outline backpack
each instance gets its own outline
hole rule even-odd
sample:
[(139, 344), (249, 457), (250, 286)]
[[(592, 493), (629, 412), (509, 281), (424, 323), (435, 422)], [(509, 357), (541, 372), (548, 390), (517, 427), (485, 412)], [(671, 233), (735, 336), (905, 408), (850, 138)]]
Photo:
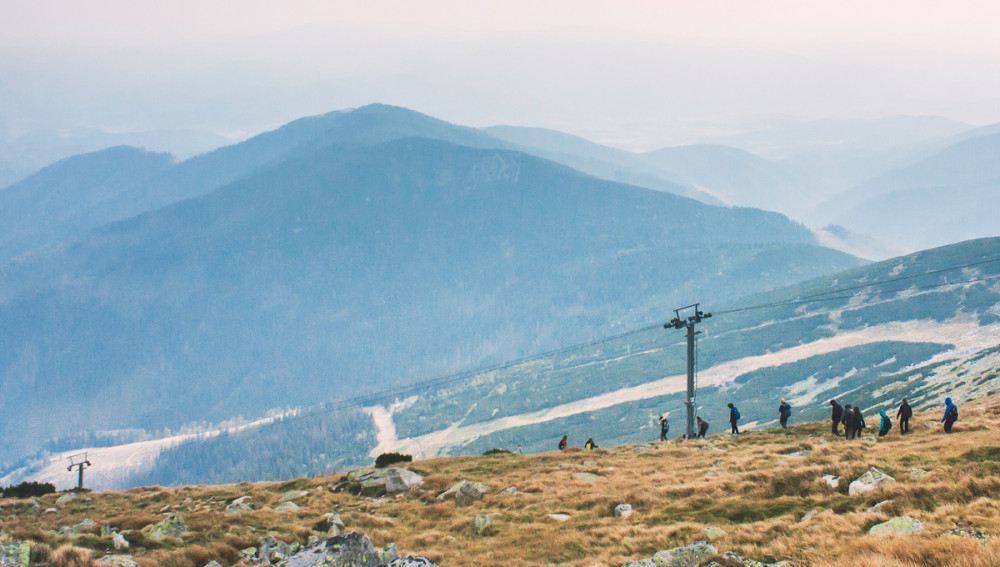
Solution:
[(738, 422), (741, 418), (741, 415), (738, 409), (734, 407), (733, 409), (736, 421), (737, 420)]
[(892, 429), (892, 422), (890, 418), (886, 417), (886, 423), (883, 429), (887, 431)]
[(958, 412), (957, 405), (951, 405), (953, 406), (949, 406), (949, 411), (950, 419), (953, 420), (957, 421), (958, 419)]
[(780, 413), (785, 416), (790, 416), (791, 412), (791, 408), (790, 404), (786, 404), (788, 403), (782, 405), (780, 409)]

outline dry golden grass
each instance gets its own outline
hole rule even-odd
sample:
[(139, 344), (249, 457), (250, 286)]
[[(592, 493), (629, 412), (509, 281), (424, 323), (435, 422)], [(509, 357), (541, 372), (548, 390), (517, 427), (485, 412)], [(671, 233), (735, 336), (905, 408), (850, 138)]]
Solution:
[[(332, 491), (327, 486), (341, 475), (274, 483), (141, 489), (91, 494), (89, 500), (74, 500), (57, 513), (30, 513), (21, 501), (4, 500), (0, 528), (14, 538), (37, 542), (35, 556), (56, 565), (85, 565), (108, 551), (111, 541), (93, 533), (75, 539), (57, 533), (60, 526), (74, 524), (86, 518), (121, 530), (133, 545), (129, 552), (143, 565), (202, 566), (211, 559), (233, 566), (242, 548), (256, 545), (264, 534), (304, 544), (310, 535), (323, 536), (325, 512), (338, 512), (350, 530), (365, 532), (379, 547), (394, 541), (402, 553), (424, 555), (444, 566), (479, 565), (617, 565), (704, 538), (705, 526), (717, 526), (727, 532), (713, 542), (719, 549), (763, 561), (791, 560), (795, 565), (838, 566), (1000, 566), (1000, 543), (943, 534), (949, 528), (964, 527), (1000, 536), (1000, 448), (996, 447), (1000, 397), (965, 403), (954, 434), (946, 436), (934, 422), (938, 412), (915, 415), (910, 436), (900, 437), (897, 429), (885, 439), (848, 441), (831, 437), (826, 422), (699, 440), (558, 453), (442, 458), (412, 463), (409, 467), (425, 476), (424, 486), (401, 498), (370, 499)], [(494, 488), (482, 501), (466, 508), (436, 496), (463, 478), (483, 482)], [(182, 514), (189, 530), (181, 540), (153, 541), (139, 531), (169, 512)], [(866, 533), (869, 527), (899, 514), (925, 521), (925, 531), (919, 535), (878, 537)], [(899, 481), (872, 494), (848, 496), (847, 484), (874, 465)], [(248, 494), (263, 509), (236, 517), (222, 514), (227, 502)], [(290, 489), (309, 489), (296, 512), (274, 512), (281, 494)], [(469, 525), (476, 513), (491, 514), (497, 524), (487, 537), (474, 536)], [(628, 501), (636, 511), (630, 519), (613, 518), (614, 505)], [(834, 490), (819, 479), (824, 473), (842, 477), (841, 486)], [(931, 471), (919, 480), (907, 474), (912, 467)], [(602, 478), (591, 483), (576, 476), (584, 471)], [(58, 494), (41, 498), (43, 508), (52, 507)], [(571, 515), (565, 523), (548, 517), (555, 512)], [(515, 495), (497, 494), (510, 485), (519, 489)], [(803, 449), (810, 452), (804, 457), (783, 456)], [(888, 499), (877, 511), (869, 508)]]

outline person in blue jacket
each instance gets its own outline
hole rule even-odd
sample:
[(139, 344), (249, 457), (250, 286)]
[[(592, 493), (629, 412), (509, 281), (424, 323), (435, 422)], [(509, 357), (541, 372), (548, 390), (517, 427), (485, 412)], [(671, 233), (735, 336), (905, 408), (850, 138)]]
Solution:
[(738, 434), (739, 432), (737, 424), (741, 416), (737, 408), (731, 402), (727, 404), (730, 409), (731, 434)]
[(944, 424), (944, 431), (950, 434), (954, 423), (958, 418), (958, 411), (957, 406), (953, 403), (951, 398), (947, 397), (945, 401), (946, 407), (943, 418), (941, 420)]
[(881, 409), (879, 412), (881, 419), (880, 427), (878, 431), (878, 437), (886, 436), (890, 431), (892, 427), (892, 423), (890, 419), (887, 415), (885, 410)]

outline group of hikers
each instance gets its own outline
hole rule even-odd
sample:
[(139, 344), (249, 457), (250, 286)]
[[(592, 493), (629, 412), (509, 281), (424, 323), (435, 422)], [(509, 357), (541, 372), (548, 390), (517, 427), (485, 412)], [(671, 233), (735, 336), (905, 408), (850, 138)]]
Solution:
[[(862, 430), (867, 427), (860, 406), (845, 405), (841, 406), (834, 398), (829, 401), (832, 408), (831, 423), (831, 432), (836, 436), (840, 436), (840, 424), (844, 426), (844, 439), (860, 438)], [(896, 414), (901, 435), (909, 434), (909, 421), (913, 414), (913, 410), (904, 397), (901, 402)], [(954, 423), (958, 420), (958, 409), (949, 396), (945, 401), (945, 410), (941, 421), (944, 425), (944, 431), (950, 434)], [(786, 428), (792, 412), (791, 406), (785, 399), (781, 399), (778, 409), (780, 427)], [(892, 421), (882, 408), (879, 412), (881, 420), (877, 434), (880, 438), (888, 435), (892, 428)], [(731, 434), (739, 434), (738, 424), (742, 415), (731, 401), (728, 405), (730, 413)], [(668, 441), (668, 434), (670, 426), (668, 417), (660, 414), (658, 421), (660, 428), (660, 441)], [(697, 438), (704, 438), (709, 427), (708, 422), (697, 416)], [(589, 450), (599, 448), (591, 436), (584, 446)], [(568, 448), (568, 436), (564, 435), (559, 443), (559, 450)], [(687, 438), (686, 434), (680, 438)]]

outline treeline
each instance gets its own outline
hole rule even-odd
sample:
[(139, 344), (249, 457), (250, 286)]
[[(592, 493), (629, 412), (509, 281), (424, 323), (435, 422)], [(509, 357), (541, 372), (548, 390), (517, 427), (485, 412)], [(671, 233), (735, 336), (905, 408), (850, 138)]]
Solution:
[(196, 484), (218, 484), (272, 480), (283, 480), (328, 473), (371, 463), (368, 452), (376, 445), (373, 425), (370, 417), (357, 408), (349, 408), (308, 416), (294, 416), (260, 427), (198, 439), (163, 451), (150, 472), (130, 480), (129, 484), (170, 486)]

